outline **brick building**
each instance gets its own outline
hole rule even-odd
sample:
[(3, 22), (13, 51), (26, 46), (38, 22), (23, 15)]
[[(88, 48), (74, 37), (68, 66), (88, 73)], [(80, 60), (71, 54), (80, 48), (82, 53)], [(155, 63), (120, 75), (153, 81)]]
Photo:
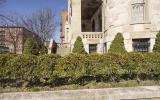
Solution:
[(4, 50), (5, 47), (5, 52), (7, 47), (9, 49), (7, 50), (11, 53), (21, 54), (23, 53), (24, 45), (25, 42), (27, 38), (31, 38), (35, 39), (38, 43), (41, 43), (40, 39), (35, 33), (31, 32), (23, 27), (19, 27), (7, 26), (0, 26), (0, 45), (1, 49), (0, 50)]

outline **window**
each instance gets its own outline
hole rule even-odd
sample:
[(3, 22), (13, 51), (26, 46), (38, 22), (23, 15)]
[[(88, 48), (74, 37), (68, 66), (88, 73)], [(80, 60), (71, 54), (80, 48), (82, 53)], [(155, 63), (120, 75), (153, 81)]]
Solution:
[(133, 39), (132, 41), (133, 45), (132, 45), (135, 52), (149, 52), (150, 43), (150, 39), (146, 38), (147, 39)]
[(97, 51), (97, 44), (89, 44), (89, 53), (96, 53)]
[(0, 38), (4, 39), (5, 37), (5, 32), (4, 31), (0, 31)]
[(4, 46), (5, 44), (4, 45), (5, 37), (5, 32), (4, 31), (0, 31), (0, 46)]
[(132, 5), (132, 13), (133, 23), (143, 23), (144, 21), (144, 19), (145, 15), (144, 17), (145, 11), (145, 4), (144, 0), (133, 0)]

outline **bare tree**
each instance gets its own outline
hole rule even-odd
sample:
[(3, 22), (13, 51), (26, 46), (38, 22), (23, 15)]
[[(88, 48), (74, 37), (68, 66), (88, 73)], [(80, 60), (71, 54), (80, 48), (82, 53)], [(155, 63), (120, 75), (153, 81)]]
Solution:
[(6, 1), (7, 0), (0, 0), (0, 6), (2, 6)]
[[(10, 24), (14, 25), (12, 24), (17, 24), (15, 18), (12, 18), (12, 17), (5, 14), (1, 12), (0, 13), (0, 24), (1, 26), (5, 26)], [(5, 4), (7, 0), (0, 0), (0, 8), (4, 6), (2, 5)], [(16, 14), (15, 13), (15, 15), (16, 15)]]
[(14, 48), (11, 48), (14, 50), (11, 52), (16, 53), (17, 53), (19, 43), (20, 45), (21, 43), (19, 42), (23, 42), (21, 41), (20, 41), (22, 34), (21, 30), (19, 29), (21, 28), (16, 27), (18, 28), (10, 28), (6, 29), (6, 31), (5, 42), (8, 44), (13, 46), (9, 46)]
[(0, 0), (0, 4), (2, 4), (7, 1), (5, 0)]
[[(2, 6), (6, 1), (7, 0), (0, 0), (0, 9)], [(0, 18), (6, 17), (4, 15), (0, 13)]]
[(46, 41), (52, 37), (52, 36), (55, 31), (57, 27), (57, 24), (54, 12), (52, 9), (43, 9), (41, 10), (40, 10), (35, 13), (33, 13), (31, 17), (26, 18), (22, 18), (22, 25), (29, 30), (33, 32), (38, 34), (38, 35), (44, 43)]

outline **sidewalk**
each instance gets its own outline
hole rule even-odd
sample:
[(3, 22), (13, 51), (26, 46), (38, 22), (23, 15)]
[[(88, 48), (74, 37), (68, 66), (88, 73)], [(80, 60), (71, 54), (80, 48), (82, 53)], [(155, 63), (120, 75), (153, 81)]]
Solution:
[(160, 100), (160, 86), (146, 86), (144, 87), (140, 86), (142, 87), (137, 87), (121, 88), (117, 88), (99, 89), (91, 89), (77, 90), (73, 90), (55, 91), (37, 92), (27, 92), (9, 93), (1, 93), (0, 96), (0, 100)]

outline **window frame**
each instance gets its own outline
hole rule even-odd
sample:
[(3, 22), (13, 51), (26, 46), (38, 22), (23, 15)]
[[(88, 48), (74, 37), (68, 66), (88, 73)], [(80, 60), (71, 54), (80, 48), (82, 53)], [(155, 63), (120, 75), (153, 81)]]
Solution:
[(5, 38), (6, 36), (5, 31), (0, 31), (0, 46), (5, 46)]
[[(97, 53), (97, 48), (98, 44), (89, 44), (89, 51), (90, 55), (92, 53)], [(92, 45), (92, 49), (91, 47)], [(94, 48), (94, 46), (95, 46), (95, 47)]]
[[(150, 52), (150, 38), (139, 38), (135, 39), (132, 39), (132, 47), (134, 52)], [(145, 48), (140, 48), (143, 47)]]
[[(131, 4), (131, 16), (132, 24), (138, 24), (145, 23), (146, 19), (146, 10), (147, 4), (146, 0), (140, 0), (143, 2), (134, 2), (137, 1), (141, 1), (139, 0), (130, 0), (132, 1)], [(142, 12), (143, 16), (143, 18), (140, 22), (140, 19), (137, 20), (136, 17), (139, 18), (141, 14), (140, 13), (141, 12)], [(137, 10), (136, 13), (133, 8), (135, 6), (139, 6), (137, 9), (138, 9), (139, 9), (139, 10), (139, 14)], [(140, 6), (142, 6), (143, 6), (143, 11), (141, 11), (140, 12)], [(136, 10), (136, 9), (135, 9), (135, 10)]]

